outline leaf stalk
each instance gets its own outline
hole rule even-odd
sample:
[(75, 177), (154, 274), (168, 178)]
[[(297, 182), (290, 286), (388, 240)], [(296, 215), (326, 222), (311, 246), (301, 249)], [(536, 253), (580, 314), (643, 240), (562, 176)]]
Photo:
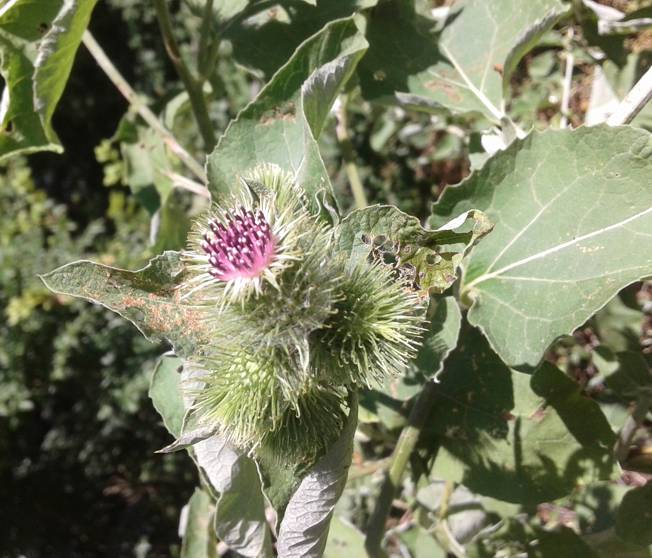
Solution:
[(403, 429), (390, 460), (390, 465), (382, 484), (380, 493), (367, 527), (367, 534), (365, 542), (365, 547), (370, 558), (379, 558), (384, 556), (381, 546), (387, 518), (391, 509), (393, 499), (401, 485), (401, 481), (411, 455), (415, 448), (421, 432), (431, 408), (437, 395), (437, 384), (429, 380), (421, 391), (409, 415), (408, 424)]

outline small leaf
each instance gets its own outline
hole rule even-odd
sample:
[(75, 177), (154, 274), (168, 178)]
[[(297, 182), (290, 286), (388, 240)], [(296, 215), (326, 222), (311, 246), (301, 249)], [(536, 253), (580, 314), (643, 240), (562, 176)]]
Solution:
[(353, 72), (358, 61), (366, 49), (367, 43), (352, 19), (333, 22), (301, 45), (289, 61), (278, 71), (253, 102), (247, 106), (229, 126), (213, 153), (208, 157), (207, 168), (210, 189), (217, 202), (233, 188), (237, 177), (261, 163), (273, 163), (292, 173), (299, 184), (304, 188), (315, 213), (321, 212), (323, 202), (335, 207), (331, 184), (319, 152), (317, 141), (332, 103)]
[(353, 525), (336, 515), (331, 521), (330, 530), (324, 553), (324, 558), (367, 558), (367, 553), (364, 547), (364, 536), (362, 532)]
[[(161, 137), (151, 129), (136, 125), (127, 119), (123, 119), (120, 128), (119, 134), (125, 138), (120, 144), (121, 151), (124, 164), (124, 177), (133, 194), (141, 201), (152, 214), (160, 205), (164, 205), (173, 188), (173, 184), (168, 175), (173, 169), (167, 154), (167, 149)], [(148, 201), (148, 197), (156, 196), (157, 192), (159, 199), (158, 207)], [(133, 141), (125, 141), (127, 136)], [(151, 194), (149, 190), (156, 190)]]
[(374, 206), (353, 211), (336, 227), (336, 245), (340, 250), (351, 251), (358, 257), (365, 256), (373, 250), (393, 256), (401, 266), (410, 265), (414, 270), (414, 278), (423, 292), (444, 292), (456, 279), (456, 274), (465, 252), (470, 246), (489, 231), (491, 227), (483, 214), (476, 211), (469, 211), (438, 230), (428, 230), (423, 228), (418, 219), (403, 212), (392, 206)]
[(649, 483), (642, 487), (630, 490), (624, 497), (618, 512), (616, 523), (616, 532), (618, 536), (626, 542), (644, 546), (652, 545), (652, 483)]
[(604, 305), (623, 287), (652, 273), (652, 257), (649, 250), (632, 249), (648, 239), (652, 228), (652, 191), (649, 187), (649, 177), (652, 170), (652, 143), (649, 133), (632, 127), (600, 127), (534, 133), (491, 158), (480, 171), (473, 174), (458, 186), (448, 188), (434, 207), (430, 223), (435, 226), (468, 209), (481, 209), (497, 226), (470, 254), (463, 281), (462, 296), (473, 303), (468, 316), (471, 323), (480, 327), (505, 362), (516, 367), (535, 367), (548, 346), (558, 336), (570, 333)]
[(644, 321), (644, 314), (640, 308), (631, 308), (620, 296), (615, 297), (595, 315), (592, 321), (592, 326), (603, 343), (611, 349), (618, 352), (623, 351), (640, 351), (641, 345), (640, 336)]
[(534, 552), (527, 554), (533, 558), (543, 558), (551, 556), (558, 558), (576, 558), (581, 556), (583, 558), (599, 558), (599, 555), (583, 541), (579, 535), (569, 527), (562, 526), (553, 531), (541, 529), (536, 529), (534, 534), (538, 543)]
[(388, 379), (380, 389), (364, 392), (360, 404), (366, 413), (364, 421), (380, 420), (387, 429), (399, 428), (405, 425), (410, 406), (406, 402), (418, 394), (429, 379), (436, 380), (444, 367), (444, 361), (457, 344), (462, 317), (458, 304), (453, 296), (446, 297), (433, 297), (430, 302), (428, 319), (429, 325), (416, 358), (405, 374)]
[(285, 515), (280, 525), (277, 543), (278, 558), (321, 558), (325, 548), (331, 518), (335, 505), (343, 492), (352, 455), (353, 439), (357, 423), (357, 397), (351, 396), (349, 416), (340, 437), (314, 467), (304, 477), (289, 502), (285, 511)]
[(172, 435), (178, 436), (181, 431), (185, 409), (180, 384), (181, 376), (179, 369), (184, 362), (176, 357), (163, 355), (159, 360), (152, 375), (149, 391), (149, 395), (156, 410), (162, 417), (165, 426)]
[(215, 434), (218, 429), (218, 426), (199, 426), (199, 427), (185, 431), (182, 429), (175, 441), (156, 452), (157, 453), (171, 453), (189, 448), (199, 442), (207, 439)]
[(236, 450), (220, 436), (213, 436), (195, 444), (193, 448), (197, 463), (206, 478), (217, 501), (215, 516), (215, 530), (218, 537), (222, 540), (235, 552), (241, 556), (255, 558), (272, 556), (271, 538), (265, 515), (265, 502), (256, 465), (254, 461)]
[(152, 341), (166, 340), (171, 343), (176, 354), (181, 357), (197, 354), (210, 338), (203, 319), (203, 308), (185, 303), (176, 287), (183, 281), (183, 265), (177, 252), (166, 252), (151, 260), (147, 266), (137, 271), (128, 271), (86, 261), (74, 262), (63, 266), (41, 277), (46, 286), (52, 291), (85, 299), (106, 307), (132, 322), (146, 338)]
[(631, 351), (625, 351), (614, 354), (605, 345), (594, 348), (593, 357), (593, 362), (609, 388), (621, 397), (630, 400), (636, 400), (647, 392), (648, 397), (652, 397), (652, 375), (648, 364), (643, 354)]
[(73, 64), (75, 55), (97, 0), (64, 0), (60, 2), (40, 2), (33, 0), (15, 0), (9, 3), (4, 3), (0, 11), (0, 72), (5, 82), (0, 113), (0, 159), (16, 154), (47, 150), (58, 152), (63, 151), (58, 138), (51, 125), (52, 116), (62, 94)]

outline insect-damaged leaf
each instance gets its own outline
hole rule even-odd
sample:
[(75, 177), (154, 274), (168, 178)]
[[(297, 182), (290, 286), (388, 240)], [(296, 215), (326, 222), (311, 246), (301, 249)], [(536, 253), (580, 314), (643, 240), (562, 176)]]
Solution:
[(165, 340), (171, 343), (176, 354), (181, 357), (198, 354), (210, 337), (204, 322), (204, 308), (190, 304), (183, 300), (177, 287), (184, 279), (183, 265), (179, 254), (175, 252), (166, 252), (151, 260), (147, 266), (137, 271), (129, 271), (86, 261), (73, 262), (42, 276), (45, 285), (55, 292), (81, 298), (103, 305), (132, 322), (151, 341)]
[(424, 229), (417, 218), (409, 215), (392, 206), (373, 206), (352, 212), (336, 227), (336, 244), (339, 249), (352, 252), (352, 257), (366, 257), (374, 250), (378, 256), (390, 257), (400, 265), (413, 271), (413, 278), (423, 292), (443, 292), (456, 280), (458, 268), (467, 249), (481, 237), (491, 230), (491, 225), (482, 212), (476, 211), (469, 211), (446, 224), (438, 230)]

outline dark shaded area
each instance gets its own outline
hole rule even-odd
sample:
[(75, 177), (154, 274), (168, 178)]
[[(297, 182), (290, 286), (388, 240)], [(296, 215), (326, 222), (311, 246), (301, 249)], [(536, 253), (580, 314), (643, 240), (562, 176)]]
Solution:
[[(96, 161), (94, 148), (114, 132), (128, 105), (82, 46), (54, 119), (54, 126), (65, 148), (65, 154), (37, 153), (27, 159), (29, 170), (19, 159), (0, 169), (0, 359), (0, 557), (69, 558), (138, 556), (163, 557), (178, 555), (180, 540), (177, 533), (179, 514), (197, 482), (196, 470), (185, 452), (164, 456), (153, 453), (171, 441), (147, 395), (150, 376), (159, 355), (168, 348), (147, 343), (130, 324), (104, 309), (48, 293), (36, 276), (81, 256), (134, 268), (147, 256), (148, 217), (142, 209), (109, 210), (111, 195), (128, 192), (124, 186), (103, 187), (103, 166)], [(167, 86), (175, 88), (154, 19), (138, 17), (152, 7), (132, 6), (126, 0), (99, 1), (91, 22), (91, 31), (127, 79), (156, 103), (161, 96), (155, 84), (169, 79)], [(150, 59), (150, 66), (138, 66), (144, 51)]]

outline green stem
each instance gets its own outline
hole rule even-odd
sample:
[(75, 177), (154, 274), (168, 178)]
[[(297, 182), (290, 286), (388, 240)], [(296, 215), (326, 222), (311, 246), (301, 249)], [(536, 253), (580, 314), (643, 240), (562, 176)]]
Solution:
[(172, 134), (149, 108), (144, 101), (133, 89), (114, 65), (89, 31), (85, 31), (83, 35), (83, 43), (97, 63), (114, 85), (126, 99), (130, 105), (143, 119), (163, 140), (170, 149), (179, 159), (202, 183), (206, 183), (206, 176), (202, 165), (198, 162), (183, 148)]
[(340, 106), (337, 115), (337, 120), (336, 133), (344, 162), (344, 166), (351, 188), (357, 208), (361, 209), (368, 205), (366, 195), (361, 181), (356, 163), (356, 156), (348, 131), (348, 119), (347, 115), (348, 101), (348, 97), (345, 93), (340, 96)]
[(437, 393), (437, 385), (433, 382), (428, 382), (423, 388), (408, 417), (408, 425), (403, 428), (391, 458), (391, 464), (385, 476), (376, 505), (367, 527), (367, 534), (365, 542), (365, 547), (370, 558), (378, 558), (384, 556), (381, 546), (387, 518), (391, 509), (392, 503), (400, 487), (402, 478), (411, 455), (416, 446), (419, 437)]
[(177, 41), (174, 37), (170, 15), (167, 4), (167, 0), (153, 0), (161, 32), (166, 50), (175, 68), (187, 91), (192, 109), (205, 145), (206, 152), (211, 152), (216, 143), (216, 138), (213, 126), (209, 116), (207, 104), (203, 92), (203, 82), (194, 77), (182, 58)]
[(213, 9), (213, 0), (206, 0), (201, 24), (198, 54), (198, 72), (201, 76), (205, 64), (209, 48), (211, 31), (211, 23), (213, 15), (212, 11)]
[(219, 53), (220, 39), (217, 32), (213, 31), (211, 40), (211, 32), (213, 28), (212, 22), (213, 18), (213, 0), (207, 0), (206, 8), (203, 16), (198, 61), (198, 80), (202, 85), (211, 78), (215, 70)]

